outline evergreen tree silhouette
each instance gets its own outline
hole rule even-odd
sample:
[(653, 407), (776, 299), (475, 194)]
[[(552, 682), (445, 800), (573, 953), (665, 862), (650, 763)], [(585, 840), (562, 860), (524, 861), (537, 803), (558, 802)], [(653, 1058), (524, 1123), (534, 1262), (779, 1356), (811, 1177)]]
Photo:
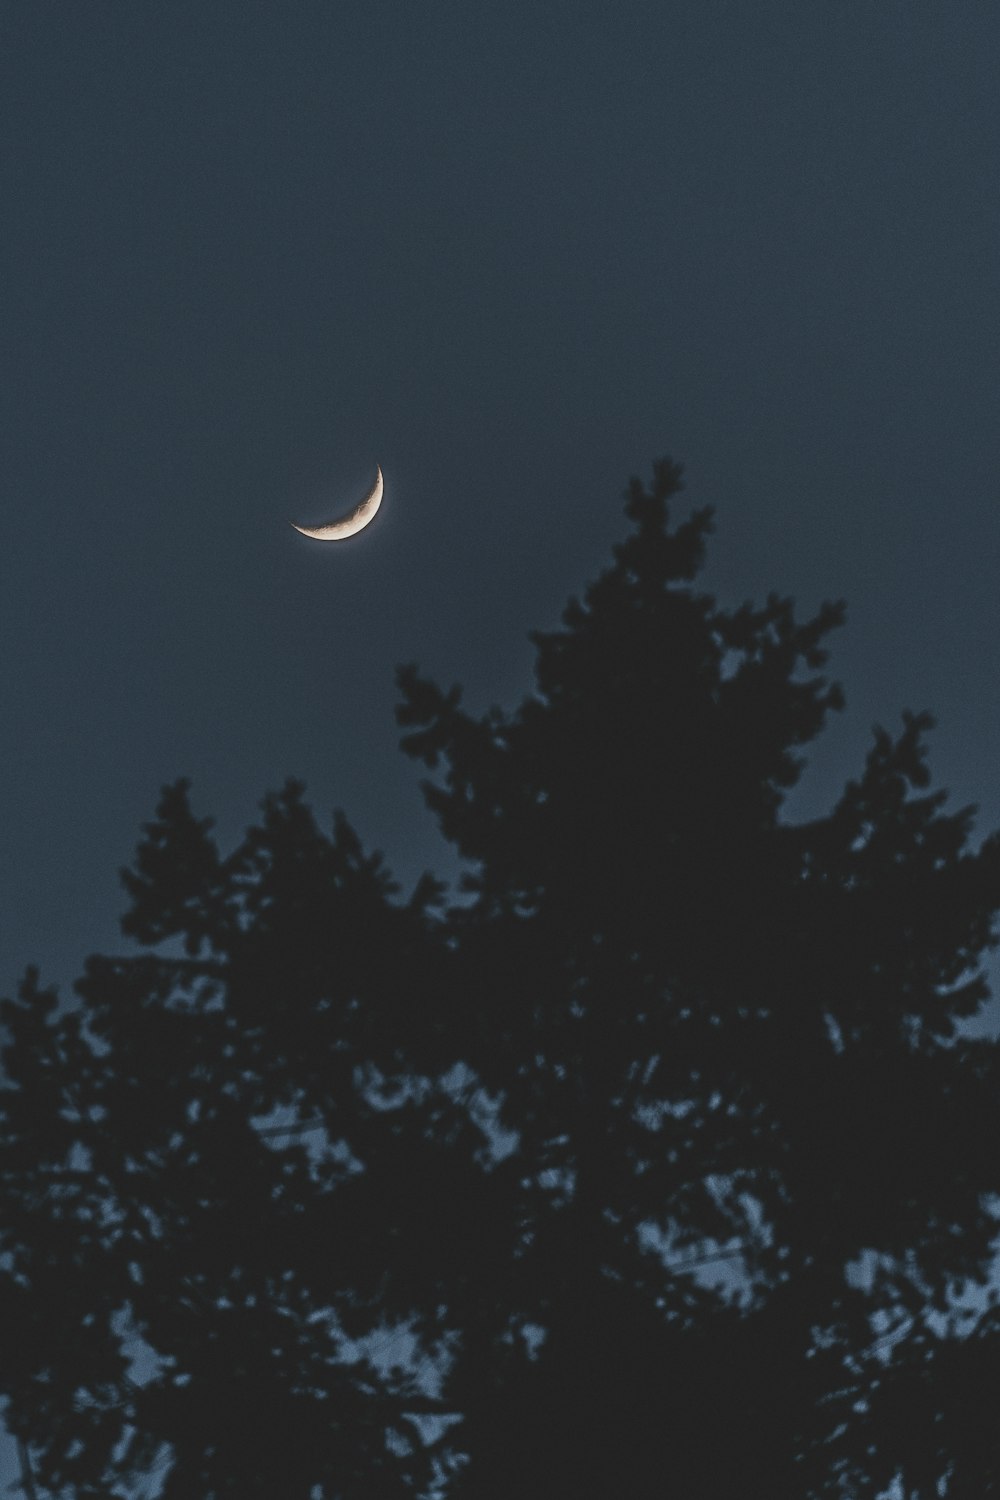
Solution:
[(988, 1285), (994, 1242), (996, 1045), (957, 1030), (989, 997), (981, 966), (1000, 906), (1000, 838), (970, 848), (972, 808), (949, 814), (925, 767), (926, 715), (906, 715), (897, 736), (877, 728), (866, 763), (826, 816), (794, 825), (782, 806), (840, 693), (821, 673), (839, 604), (801, 624), (787, 598), (727, 611), (694, 588), (712, 521), (706, 509), (670, 528), (682, 471), (666, 459), (627, 493), (630, 534), (557, 631), (537, 634), (536, 686), (514, 710), (475, 717), (412, 666), (399, 670), (404, 750), (428, 764), (427, 802), (467, 868), (460, 901), (427, 876), (407, 901), (340, 814), (323, 835), (294, 783), (264, 801), (261, 822), (224, 858), (180, 782), (166, 789), (124, 880), (135, 956), (89, 959), (74, 1009), (61, 1009), (32, 970), (4, 1012), (6, 1085), (0, 1095), (0, 1388), (39, 1492), (85, 1499), (156, 1477), (167, 1500), (264, 1495), (347, 1500), (439, 1493), (453, 1500), (874, 1496), (897, 1477), (906, 1496), (981, 1496), (1000, 1490), (1000, 1453), (993, 1410), (998, 1345), (993, 1293), (964, 1309), (955, 1295)]

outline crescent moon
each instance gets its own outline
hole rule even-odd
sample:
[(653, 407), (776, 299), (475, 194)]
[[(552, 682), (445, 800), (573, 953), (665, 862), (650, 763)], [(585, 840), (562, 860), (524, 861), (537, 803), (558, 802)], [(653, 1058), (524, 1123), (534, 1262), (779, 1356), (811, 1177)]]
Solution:
[(383, 494), (383, 478), (381, 470), (377, 465), (377, 476), (371, 491), (357, 507), (342, 519), (314, 528), (304, 527), (293, 522), (289, 523), (303, 535), (310, 538), (325, 541), (346, 539), (356, 534), (370, 523), (379, 508)]

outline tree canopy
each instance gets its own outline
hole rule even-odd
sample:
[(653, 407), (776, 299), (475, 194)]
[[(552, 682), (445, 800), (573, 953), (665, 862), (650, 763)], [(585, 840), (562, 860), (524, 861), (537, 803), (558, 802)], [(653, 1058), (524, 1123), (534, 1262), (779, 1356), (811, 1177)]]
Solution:
[(263, 801), (260, 821), (224, 855), (181, 781), (166, 788), (124, 877), (128, 955), (91, 957), (67, 1007), (31, 972), (2, 1008), (4, 1084), (0, 1092), (0, 1384), (31, 1482), (58, 1497), (159, 1492), (169, 1499), (273, 1496), (349, 1500), (440, 1494), (454, 1500), (530, 1497), (874, 1497), (896, 1478), (907, 1496), (977, 1497), (1000, 1490), (1000, 1452), (992, 1408), (1000, 1348), (991, 1277), (999, 1186), (997, 1046), (960, 1028), (990, 998), (983, 967), (1000, 904), (1000, 835), (971, 846), (973, 808), (949, 813), (925, 766), (929, 715), (906, 715), (896, 734), (878, 727), (865, 762), (826, 815), (795, 824), (783, 805), (841, 692), (822, 673), (839, 604), (802, 623), (787, 597), (729, 610), (695, 588), (713, 518), (707, 509), (670, 524), (681, 468), (666, 459), (626, 493), (627, 537), (555, 631), (535, 634), (536, 682), (517, 707), (475, 716), (412, 665), (399, 669), (401, 745), (429, 768), (425, 800), (467, 871), (456, 893), (427, 875), (407, 899), (340, 813), (323, 833), (294, 781)]

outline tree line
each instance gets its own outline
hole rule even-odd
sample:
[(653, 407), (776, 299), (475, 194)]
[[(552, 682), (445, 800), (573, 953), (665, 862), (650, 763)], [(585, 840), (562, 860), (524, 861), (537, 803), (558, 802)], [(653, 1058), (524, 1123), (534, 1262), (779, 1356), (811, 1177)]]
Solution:
[(841, 693), (823, 673), (839, 603), (802, 622), (785, 596), (727, 611), (696, 586), (713, 520), (707, 508), (673, 522), (682, 469), (667, 459), (626, 491), (627, 536), (555, 631), (534, 634), (535, 682), (516, 707), (475, 716), (412, 665), (398, 672), (402, 750), (426, 765), (425, 800), (466, 871), (459, 892), (426, 875), (406, 897), (341, 814), (323, 831), (295, 781), (265, 798), (258, 822), (225, 854), (181, 781), (165, 788), (124, 878), (126, 955), (91, 957), (67, 1006), (30, 970), (0, 1013), (5, 1036), (0, 1111), (0, 1389), (22, 1457), (24, 1492), (91, 1500), (110, 1494), (348, 1500), (438, 1495), (454, 1500), (875, 1496), (895, 1481), (907, 1497), (978, 1497), (1000, 1491), (997, 1312), (990, 1282), (999, 1180), (997, 1046), (961, 1029), (990, 998), (983, 967), (1000, 903), (1000, 837), (970, 846), (973, 809), (949, 812), (926, 767), (927, 714), (876, 731), (865, 761), (824, 816), (793, 824), (782, 808)]

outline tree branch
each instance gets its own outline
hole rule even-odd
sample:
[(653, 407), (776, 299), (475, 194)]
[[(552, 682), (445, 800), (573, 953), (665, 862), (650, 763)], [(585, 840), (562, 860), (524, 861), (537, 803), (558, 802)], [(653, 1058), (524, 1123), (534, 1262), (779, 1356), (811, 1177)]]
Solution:
[(38, 1494), (34, 1479), (28, 1446), (22, 1439), (17, 1438), (17, 1447), (21, 1469), (20, 1487), (28, 1500), (38, 1500)]

